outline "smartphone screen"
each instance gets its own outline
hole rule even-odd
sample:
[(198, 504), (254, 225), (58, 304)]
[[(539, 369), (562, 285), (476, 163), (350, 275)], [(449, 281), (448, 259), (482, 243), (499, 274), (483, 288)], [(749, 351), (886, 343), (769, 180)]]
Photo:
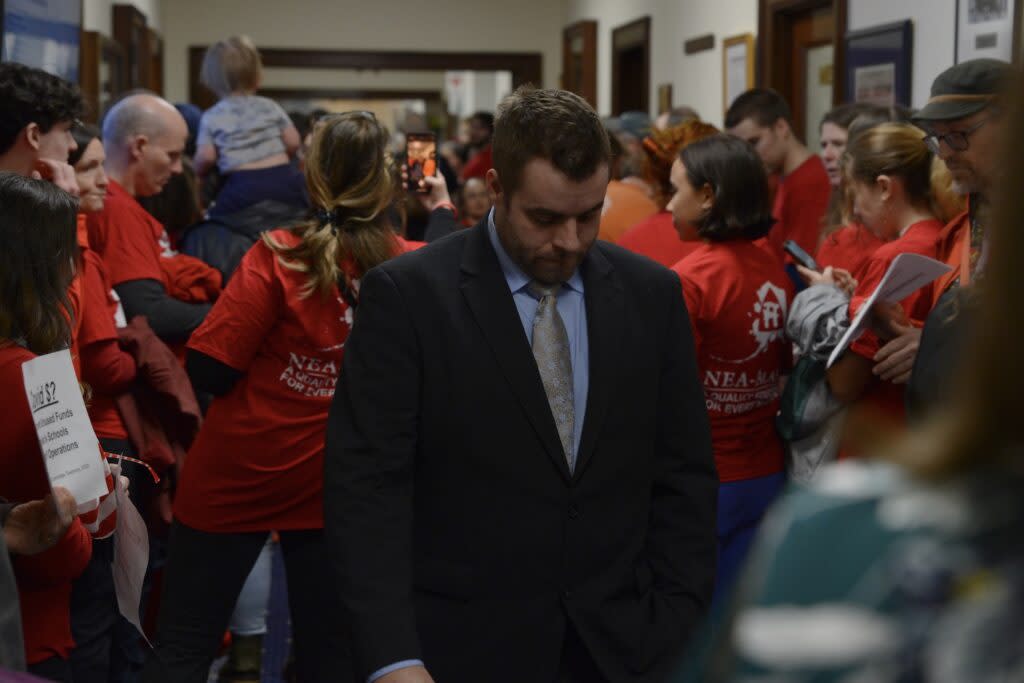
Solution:
[(820, 271), (820, 267), (810, 255), (792, 240), (786, 240), (783, 246), (784, 250), (792, 256), (795, 261), (806, 268), (816, 271)]
[(411, 133), (406, 136), (406, 149), (408, 176), (407, 187), (409, 191), (425, 193), (430, 191), (423, 178), (435, 175), (437, 170), (436, 152), (437, 144), (435, 135), (430, 133)]

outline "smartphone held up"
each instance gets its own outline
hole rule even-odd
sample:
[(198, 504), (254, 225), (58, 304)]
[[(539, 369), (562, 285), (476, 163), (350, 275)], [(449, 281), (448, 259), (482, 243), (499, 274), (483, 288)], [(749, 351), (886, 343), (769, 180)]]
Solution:
[(437, 140), (435, 135), (430, 133), (409, 133), (406, 138), (407, 190), (422, 193), (429, 193), (429, 188), (423, 178), (434, 176), (437, 170), (436, 154), (437, 150)]
[(813, 257), (792, 240), (786, 240), (783, 245), (784, 250), (793, 258), (795, 262), (807, 269), (814, 271), (821, 271), (820, 267)]

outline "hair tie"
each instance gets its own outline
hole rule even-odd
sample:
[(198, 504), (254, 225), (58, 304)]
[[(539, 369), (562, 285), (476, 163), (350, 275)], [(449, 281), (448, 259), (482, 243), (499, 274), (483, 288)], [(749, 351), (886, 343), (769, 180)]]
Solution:
[(323, 208), (318, 208), (315, 213), (316, 218), (320, 226), (330, 225), (332, 234), (336, 236), (338, 233), (339, 228), (338, 224), (339, 222), (337, 209), (331, 210), (330, 211)]

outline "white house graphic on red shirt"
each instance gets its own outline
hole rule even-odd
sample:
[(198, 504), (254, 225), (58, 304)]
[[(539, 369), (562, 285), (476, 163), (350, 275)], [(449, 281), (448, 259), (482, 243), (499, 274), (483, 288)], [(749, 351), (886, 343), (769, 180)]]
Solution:
[(747, 315), (753, 319), (750, 335), (757, 341), (757, 347), (755, 351), (745, 358), (734, 360), (712, 356), (715, 360), (737, 364), (749, 361), (766, 351), (771, 342), (784, 338), (787, 313), (787, 297), (785, 289), (766, 281), (757, 292), (758, 299), (753, 306), (753, 311)]

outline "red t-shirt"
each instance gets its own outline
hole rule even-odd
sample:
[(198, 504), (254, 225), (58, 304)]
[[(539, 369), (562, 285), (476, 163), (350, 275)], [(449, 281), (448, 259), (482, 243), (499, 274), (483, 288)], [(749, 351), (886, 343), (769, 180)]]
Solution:
[(493, 161), (492, 148), (491, 144), (487, 144), (474, 156), (465, 164), (461, 173), (461, 179), (464, 181), (474, 177), (484, 179), (487, 173), (493, 166)]
[[(902, 236), (893, 241), (885, 243), (873, 253), (858, 276), (858, 285), (850, 302), (849, 314), (851, 321), (861, 306), (878, 286), (892, 262), (901, 253), (912, 253), (937, 258), (937, 241), (944, 225), (939, 221), (934, 219), (919, 222), (910, 226)], [(865, 393), (860, 400), (871, 411), (901, 421), (905, 415), (904, 386), (872, 378)], [(923, 323), (933, 305), (930, 284), (914, 292), (900, 303), (912, 322)], [(851, 344), (850, 348), (852, 352), (871, 360), (884, 344), (870, 328)]]
[[(323, 456), (327, 417), (342, 361), (343, 348), (352, 323), (352, 311), (335, 288), (328, 300), (316, 293), (303, 297), (308, 275), (283, 266), (277, 256), (260, 240), (250, 250), (206, 319), (191, 338), (187, 346), (244, 373), (229, 393), (213, 401), (182, 470), (174, 507), (175, 516), (184, 524), (208, 532), (241, 532), (322, 528)], [(272, 233), (279, 243), (291, 246), (300, 241), (291, 231), (279, 230)], [(396, 253), (420, 246), (396, 238)]]
[(855, 223), (842, 227), (825, 237), (822, 241), (815, 258), (818, 264), (823, 268), (830, 266), (843, 269), (847, 271), (856, 277), (877, 249), (885, 243), (873, 233), (862, 226)]
[(663, 211), (648, 217), (627, 231), (617, 240), (617, 244), (631, 251), (642, 255), (670, 268), (702, 245), (701, 241), (682, 241), (674, 225), (671, 212)]
[[(783, 243), (788, 239), (792, 239), (809, 254), (817, 252), (822, 226), (822, 220), (827, 210), (831, 192), (831, 187), (827, 173), (821, 160), (817, 155), (812, 155), (787, 176), (781, 178), (775, 197), (773, 215), (777, 222), (769, 234), (768, 239), (776, 249), (781, 251)], [(787, 262), (793, 260), (787, 255)]]
[[(69, 613), (72, 581), (82, 573), (91, 558), (92, 540), (77, 516), (63, 538), (52, 548), (37, 555), (12, 557), (20, 604), (27, 660), (31, 664), (56, 656), (66, 659), (75, 645), (71, 634)], [(11, 502), (27, 502), (44, 498), (51, 491), (30, 408), (23, 389), (22, 364), (36, 357), (32, 352), (4, 341), (0, 347), (0, 386), (5, 388), (4, 417), (0, 424), (3, 446), (0, 450), (0, 496)]]
[(711, 425), (713, 449), (721, 483), (778, 474), (783, 468), (783, 444), (775, 429), (774, 421), (779, 405), (781, 375), (790, 369), (792, 361), (791, 347), (785, 336), (785, 323), (794, 289), (780, 262), (752, 241), (707, 242), (672, 268), (680, 276), (693, 330), (697, 359)]
[[(84, 303), (84, 294), (81, 273), (77, 271), (67, 291), (67, 297), (70, 310), (70, 350), (73, 367), (77, 376), (81, 379), (80, 349), (78, 339), (80, 333), (81, 319)], [(83, 251), (89, 247), (88, 237), (84, 214), (78, 212), (77, 217), (76, 236), (77, 244)]]
[(969, 208), (953, 218), (943, 230), (937, 242), (937, 258), (953, 268), (934, 282), (932, 291), (933, 303), (937, 303), (939, 298), (955, 285), (966, 286), (970, 283), (971, 218)]
[(152, 216), (116, 181), (110, 179), (103, 211), (86, 214), (90, 245), (101, 257), (106, 267), (110, 285), (114, 287), (128, 281), (148, 279), (164, 282), (160, 258), (174, 255), (167, 233), (162, 224)]
[[(109, 353), (117, 358), (107, 358), (102, 369), (109, 372), (111, 368), (119, 368), (118, 377), (104, 377), (106, 382), (128, 383), (135, 377), (135, 362), (131, 356), (120, 349), (116, 342), (118, 338), (115, 321), (120, 305), (106, 278), (105, 267), (99, 256), (90, 249), (82, 252), (80, 277), (82, 281), (84, 303), (78, 340), (79, 348), (83, 350), (93, 344), (107, 343)], [(103, 390), (97, 384), (90, 382), (92, 389), (92, 398), (88, 407), (90, 418), (97, 436), (101, 438), (127, 439), (127, 432), (115, 403), (116, 395)], [(90, 375), (91, 368), (83, 368), (83, 375)]]

